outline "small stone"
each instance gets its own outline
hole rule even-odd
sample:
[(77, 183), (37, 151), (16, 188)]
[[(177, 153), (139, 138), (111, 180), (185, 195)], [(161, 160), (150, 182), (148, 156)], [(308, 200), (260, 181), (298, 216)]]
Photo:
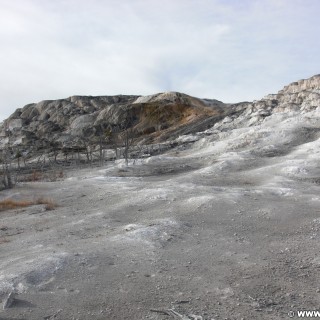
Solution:
[(3, 310), (4, 310), (11, 307), (13, 303), (15, 298), (15, 294), (14, 292), (10, 292), (8, 296), (4, 299), (3, 304)]

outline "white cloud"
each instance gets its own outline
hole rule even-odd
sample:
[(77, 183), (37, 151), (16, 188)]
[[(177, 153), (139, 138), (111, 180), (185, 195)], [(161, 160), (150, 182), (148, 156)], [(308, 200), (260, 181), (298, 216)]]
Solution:
[(89, 95), (136, 94), (148, 94), (170, 90), (181, 91), (193, 95), (229, 101), (251, 100), (276, 91), (289, 82), (319, 73), (318, 59), (320, 46), (316, 40), (320, 31), (317, 14), (320, 8), (318, 0), (246, 0), (242, 1), (202, 0), (124, 0), (120, 1), (48, 0), (0, 0), (0, 119), (12, 113), (15, 108), (44, 99), (55, 99), (77, 94)]

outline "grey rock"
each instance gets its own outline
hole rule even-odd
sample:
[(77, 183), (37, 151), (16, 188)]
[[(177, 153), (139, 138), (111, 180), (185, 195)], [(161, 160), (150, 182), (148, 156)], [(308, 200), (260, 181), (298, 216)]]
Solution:
[[(166, 92), (143, 97), (129, 95), (107, 96), (73, 96), (65, 99), (53, 100), (45, 100), (38, 103), (32, 103), (18, 109), (0, 125), (1, 147), (9, 141), (8, 128), (10, 132), (10, 140), (26, 152), (31, 152), (31, 144), (33, 150), (47, 145), (47, 152), (51, 151), (50, 146), (54, 142), (58, 142), (61, 148), (67, 145), (73, 148), (81, 147), (81, 137), (94, 141), (107, 128), (117, 134), (121, 135), (127, 125), (137, 133), (137, 143), (151, 143), (177, 139), (180, 136), (213, 128), (223, 131), (227, 131), (237, 127), (258, 125), (270, 116), (276, 113), (295, 112), (307, 113), (320, 106), (320, 74), (307, 79), (294, 82), (285, 87), (276, 94), (270, 94), (259, 100), (251, 102), (243, 102), (235, 104), (226, 104), (214, 99), (200, 99), (177, 92)], [(131, 120), (126, 125), (126, 119)]]
[(7, 309), (11, 307), (14, 301), (16, 295), (13, 291), (9, 293), (7, 297), (3, 300), (3, 310)]

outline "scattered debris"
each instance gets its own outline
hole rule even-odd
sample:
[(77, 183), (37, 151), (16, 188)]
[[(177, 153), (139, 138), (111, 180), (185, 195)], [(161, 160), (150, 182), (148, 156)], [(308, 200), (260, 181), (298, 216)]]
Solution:
[(150, 309), (151, 313), (152, 312), (158, 313), (170, 316), (174, 318), (174, 319), (189, 320), (203, 320), (203, 317), (201, 316), (191, 314), (187, 316), (181, 314), (172, 309), (159, 310), (157, 309)]
[(55, 319), (58, 314), (63, 310), (61, 309), (58, 310), (58, 311), (51, 315), (43, 317), (44, 320), (51, 320)]
[(203, 317), (201, 316), (191, 314), (191, 315), (188, 316), (193, 320), (203, 320)]
[(15, 298), (15, 294), (16, 295), (12, 290), (4, 300), (3, 303), (3, 310), (10, 308), (14, 302)]
[(174, 302), (177, 304), (185, 304), (190, 303), (190, 300), (179, 300)]

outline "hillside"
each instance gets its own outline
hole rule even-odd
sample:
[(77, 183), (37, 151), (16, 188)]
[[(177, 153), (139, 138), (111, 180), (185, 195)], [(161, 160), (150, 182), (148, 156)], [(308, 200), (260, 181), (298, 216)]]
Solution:
[[(136, 142), (143, 149), (139, 157), (133, 155), (128, 160), (108, 158), (97, 167), (85, 165), (63, 169), (63, 175), (54, 181), (43, 179), (20, 182), (12, 189), (0, 191), (0, 297), (4, 307), (0, 312), (0, 319), (30, 319), (159, 320), (182, 319), (189, 320), (254, 319), (272, 320), (285, 319), (303, 310), (318, 310), (319, 304), (320, 196), (320, 75), (294, 82), (275, 94), (271, 94), (258, 101), (227, 104), (214, 100), (200, 99), (177, 93), (167, 93), (144, 97), (123, 96), (115, 97), (77, 97), (27, 106), (17, 111), (5, 121), (2, 131), (9, 128), (11, 134), (1, 138), (3, 144), (9, 143), (22, 148), (30, 148), (30, 142), (49, 141), (51, 134), (62, 143), (74, 143), (72, 137), (84, 133), (93, 138), (97, 132), (90, 131), (98, 118), (104, 123), (103, 128), (125, 132), (122, 115), (130, 114), (129, 128), (139, 133)], [(54, 118), (69, 103), (71, 107), (61, 130), (52, 130)], [(158, 153), (150, 153), (150, 145), (163, 147)], [(154, 118), (153, 110), (161, 109)], [(51, 152), (46, 144), (43, 152)], [(50, 116), (45, 120), (40, 118), (46, 114)], [(29, 158), (25, 166), (32, 166)]]
[(21, 145), (28, 149), (28, 145), (45, 146), (49, 149), (53, 141), (59, 143), (60, 148), (67, 146), (76, 148), (82, 136), (93, 141), (108, 130), (116, 134), (120, 133), (129, 128), (135, 132), (135, 136), (139, 141), (144, 140), (149, 143), (155, 141), (162, 141), (166, 138), (177, 136), (178, 133), (196, 131), (205, 118), (207, 124), (213, 123), (215, 118), (223, 113), (223, 103), (213, 100), (202, 100), (179, 93), (171, 92), (144, 97), (132, 96), (104, 96), (98, 97), (76, 96), (65, 99), (50, 101), (43, 101), (36, 104), (30, 104), (16, 111), (6, 120), (0, 128), (0, 133), (2, 145), (9, 142), (8, 132), (10, 132), (10, 144), (15, 145)]
[[(148, 144), (170, 140), (173, 140), (182, 135), (206, 130), (222, 119), (224, 124), (229, 123), (227, 129), (241, 125), (245, 123), (250, 126), (257, 124), (267, 117), (274, 113), (283, 113), (295, 111), (307, 112), (319, 106), (319, 75), (290, 84), (276, 94), (271, 94), (258, 101), (233, 104), (225, 104), (217, 100), (201, 99), (175, 92), (162, 93), (149, 96), (101, 96), (97, 97), (83, 96), (75, 96), (64, 99), (30, 104), (18, 109), (0, 125), (0, 147), (2, 148), (8, 144), (15, 146), (28, 153), (32, 148), (33, 152), (40, 149), (48, 153), (54, 149), (70, 148), (75, 150), (82, 147), (84, 138), (94, 146), (98, 144), (97, 141), (108, 131), (114, 139), (119, 139), (125, 130), (131, 130), (134, 135), (136, 144)], [(111, 142), (106, 141), (105, 147), (111, 147)]]

